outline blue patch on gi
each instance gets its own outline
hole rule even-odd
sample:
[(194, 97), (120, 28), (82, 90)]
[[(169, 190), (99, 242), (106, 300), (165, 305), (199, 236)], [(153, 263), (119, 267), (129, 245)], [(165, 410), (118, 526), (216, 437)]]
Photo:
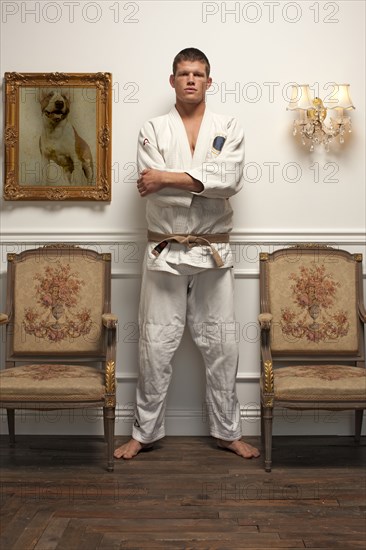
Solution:
[(226, 140), (226, 138), (222, 136), (216, 136), (213, 141), (212, 147), (214, 147), (212, 148), (220, 153)]

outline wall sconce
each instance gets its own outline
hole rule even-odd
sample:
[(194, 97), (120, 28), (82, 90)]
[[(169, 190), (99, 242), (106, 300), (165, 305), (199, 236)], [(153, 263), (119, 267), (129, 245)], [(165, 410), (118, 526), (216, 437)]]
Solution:
[[(306, 139), (310, 140), (310, 151), (314, 151), (314, 145), (323, 144), (326, 151), (329, 151), (329, 145), (332, 140), (339, 135), (340, 144), (344, 143), (344, 135), (346, 131), (352, 132), (350, 116), (345, 116), (344, 110), (348, 110), (355, 109), (349, 94), (349, 84), (334, 85), (336, 91), (331, 96), (329, 100), (325, 102), (326, 107), (320, 98), (316, 97), (312, 100), (309, 85), (293, 85), (292, 91), (291, 100), (286, 110), (296, 110), (298, 113), (298, 118), (294, 120), (293, 131), (293, 135), (300, 133), (303, 145), (306, 145)], [(329, 108), (335, 110), (335, 118), (331, 117), (329, 126), (324, 123)]]

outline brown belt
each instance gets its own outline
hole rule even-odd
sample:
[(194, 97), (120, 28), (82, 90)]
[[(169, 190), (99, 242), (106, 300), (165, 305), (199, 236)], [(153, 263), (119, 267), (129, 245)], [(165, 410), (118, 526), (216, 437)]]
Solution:
[(213, 257), (217, 267), (222, 267), (224, 264), (218, 252), (212, 245), (212, 243), (229, 243), (229, 234), (165, 234), (148, 230), (147, 237), (148, 235), (148, 241), (156, 242), (160, 243), (153, 249), (152, 253), (156, 256), (160, 256), (159, 255), (169, 242), (176, 242), (184, 245), (190, 248), (194, 246), (209, 246), (211, 250)]

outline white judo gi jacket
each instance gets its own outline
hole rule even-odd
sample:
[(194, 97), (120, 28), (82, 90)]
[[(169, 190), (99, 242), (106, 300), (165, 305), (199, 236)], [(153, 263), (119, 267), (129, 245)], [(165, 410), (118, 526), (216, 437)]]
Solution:
[[(243, 185), (244, 149), (244, 133), (242, 128), (233, 117), (212, 113), (206, 106), (193, 156), (190, 147), (184, 124), (175, 106), (167, 115), (157, 117), (145, 123), (139, 134), (137, 163), (139, 172), (148, 167), (166, 171), (187, 173), (202, 183), (204, 188), (200, 194), (167, 187), (147, 197), (146, 216), (149, 231), (169, 234), (214, 234), (229, 233), (232, 229), (232, 209), (228, 199), (239, 191)], [(151, 253), (157, 243), (149, 243), (145, 260), (148, 269), (181, 274), (193, 273), (216, 266), (209, 246), (196, 246), (191, 248), (175, 243), (169, 243), (157, 258)], [(232, 267), (233, 261), (229, 243), (219, 243), (214, 245), (223, 261), (223, 267)]]

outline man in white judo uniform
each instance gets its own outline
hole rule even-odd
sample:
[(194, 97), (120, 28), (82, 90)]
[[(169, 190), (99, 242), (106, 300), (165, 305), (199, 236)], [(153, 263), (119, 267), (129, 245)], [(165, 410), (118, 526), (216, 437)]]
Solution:
[(179, 345), (187, 321), (194, 341), (201, 351), (206, 369), (206, 401), (210, 430), (218, 445), (246, 458), (259, 457), (259, 450), (241, 440), (240, 410), (236, 392), (236, 378), (238, 362), (238, 343), (236, 339), (233, 292), (233, 260), (229, 242), (229, 233), (232, 228), (232, 211), (228, 198), (241, 190), (244, 158), (244, 136), (242, 128), (234, 118), (211, 113), (206, 105), (206, 92), (212, 81), (208, 59), (199, 49), (187, 48), (179, 53), (174, 60), (170, 83), (176, 93), (176, 104), (168, 114), (148, 121), (139, 134), (138, 157), (139, 176), (137, 187), (141, 197), (147, 197), (146, 214), (148, 226), (148, 244), (144, 261), (139, 317), (140, 339), (139, 344), (140, 372), (137, 387), (135, 420), (131, 440), (115, 450), (115, 458), (131, 459), (142, 449), (164, 436), (164, 417), (167, 392), (172, 372), (171, 361)]

